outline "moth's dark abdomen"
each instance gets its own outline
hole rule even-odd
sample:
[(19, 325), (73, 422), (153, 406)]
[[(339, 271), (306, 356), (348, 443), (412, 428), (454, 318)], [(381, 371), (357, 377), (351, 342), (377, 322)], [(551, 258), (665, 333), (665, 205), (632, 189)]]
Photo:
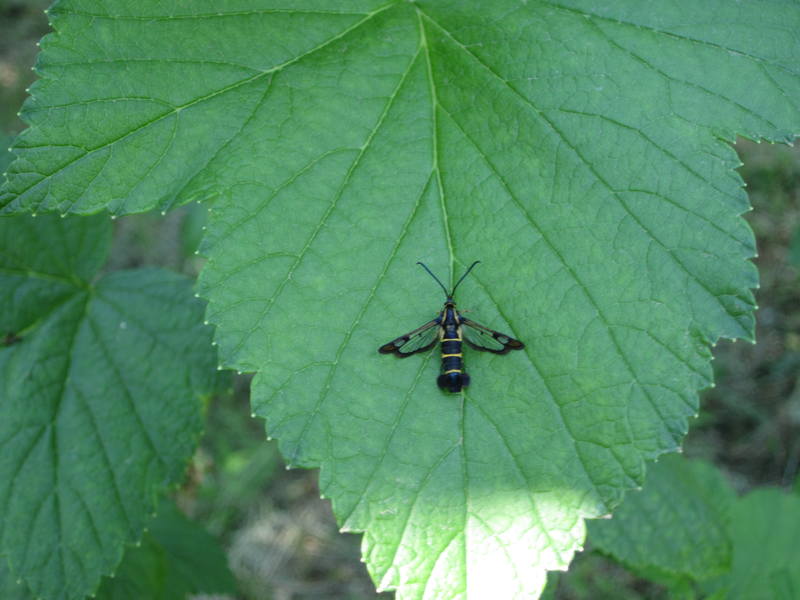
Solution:
[(448, 297), (448, 302), (445, 306), (441, 344), (441, 375), (437, 378), (437, 383), (441, 389), (454, 393), (460, 392), (469, 382), (469, 378), (464, 371), (462, 352), (462, 338), (454, 302)]
[[(442, 354), (456, 354), (461, 352), (462, 342), (458, 340), (454, 339), (453, 340), (443, 341), (441, 344), (441, 350)], [(458, 335), (456, 334), (454, 329), (451, 333), (454, 337)]]
[(470, 381), (470, 378), (468, 374), (461, 372), (453, 372), (449, 373), (438, 375), (437, 384), (441, 389), (451, 393), (457, 393), (462, 391), (462, 389), (468, 386)]
[(461, 356), (448, 356), (443, 353), (442, 364), (442, 372), (444, 373), (451, 370), (463, 370), (463, 362)]

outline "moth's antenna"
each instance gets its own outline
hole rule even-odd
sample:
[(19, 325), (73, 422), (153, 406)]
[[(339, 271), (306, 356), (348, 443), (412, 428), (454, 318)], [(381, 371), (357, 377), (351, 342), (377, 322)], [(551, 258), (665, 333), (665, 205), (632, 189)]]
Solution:
[(442, 288), (446, 295), (450, 295), (445, 287), (442, 283), (432, 272), (425, 264), (421, 262), (419, 262), (415, 263), (423, 267), (435, 280)]
[(453, 296), (457, 287), (464, 279), (475, 266), (481, 262), (479, 261), (474, 261), (466, 271), (461, 277), (453, 288), (454, 289), (447, 295), (452, 296)]

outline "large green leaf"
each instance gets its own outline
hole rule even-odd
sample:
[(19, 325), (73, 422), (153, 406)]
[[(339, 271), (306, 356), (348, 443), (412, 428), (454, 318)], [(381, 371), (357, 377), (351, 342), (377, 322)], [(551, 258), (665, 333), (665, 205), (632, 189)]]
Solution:
[(588, 538), (593, 546), (638, 571), (663, 572), (668, 578), (700, 580), (707, 579), (729, 569), (731, 561), (731, 545), (726, 528), (728, 512), (736, 499), (735, 494), (721, 472), (710, 464), (700, 461), (690, 461), (678, 455), (666, 457), (650, 468), (644, 490), (627, 494), (625, 501), (610, 520), (591, 521), (588, 525)]
[[(322, 467), (322, 487), (345, 530), (366, 530), (364, 550), (369, 569), (381, 588), (399, 588), (399, 597), (536, 597), (547, 569), (565, 568), (584, 535), (581, 518), (607, 514), (644, 475), (644, 460), (677, 448), (697, 405), (696, 391), (710, 383), (709, 346), (721, 336), (751, 337), (754, 239), (740, 215), (748, 206), (728, 141), (738, 134), (784, 141), (800, 129), (797, 31), (800, 9), (796, 3), (662, 2), (527, 1), (244, 0), (217, 2), (63, 0), (51, 14), (58, 33), (46, 40), (33, 96), (24, 113), (31, 127), (20, 140), (2, 200), (7, 210), (134, 211), (214, 198), (204, 249), (210, 259), (201, 280), (225, 365), (258, 373), (252, 401), (292, 464)], [(485, 262), (459, 289), (461, 303), (483, 321), (527, 342), (527, 350), (503, 357), (466, 354), (473, 384), (464, 396), (445, 396), (434, 387), (438, 359), (430, 354), (401, 361), (376, 355), (375, 348), (428, 318), (441, 301), (435, 284), (412, 264), (422, 258), (446, 279), (477, 257)]]
[(215, 359), (208, 328), (202, 326), (202, 304), (193, 298), (188, 279), (157, 269), (114, 272), (95, 281), (96, 273), (105, 259), (110, 231), (108, 217), (65, 219), (50, 217), (0, 219), (0, 330), (11, 344), (0, 348), (0, 541), (15, 578), (23, 578), (39, 598), (80, 598), (96, 589), (101, 575), (112, 572), (122, 557), (123, 544), (140, 539), (145, 521), (154, 510), (157, 493), (180, 480), (201, 431), (199, 396), (213, 390)]

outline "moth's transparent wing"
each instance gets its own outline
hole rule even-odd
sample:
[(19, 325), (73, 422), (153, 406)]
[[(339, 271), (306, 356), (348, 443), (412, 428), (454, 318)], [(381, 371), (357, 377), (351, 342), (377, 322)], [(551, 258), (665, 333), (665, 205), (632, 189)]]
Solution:
[(425, 351), (429, 349), (436, 343), (440, 327), (440, 320), (438, 317), (418, 328), (385, 344), (378, 349), (379, 353), (388, 354), (393, 353), (400, 357), (406, 357), (412, 354)]
[(520, 341), (508, 335), (493, 330), (471, 320), (459, 315), (464, 339), (471, 347), (477, 350), (490, 352), (498, 354), (504, 354), (512, 350), (524, 349), (524, 344)]

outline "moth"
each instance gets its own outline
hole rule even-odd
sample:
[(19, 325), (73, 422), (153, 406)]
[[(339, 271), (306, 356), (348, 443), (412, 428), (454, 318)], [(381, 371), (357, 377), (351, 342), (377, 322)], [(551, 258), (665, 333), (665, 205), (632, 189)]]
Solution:
[(463, 316), (457, 309), (454, 294), (459, 285), (470, 272), (481, 261), (474, 261), (449, 292), (444, 285), (424, 263), (416, 262), (429, 273), (445, 292), (446, 299), (442, 310), (434, 319), (411, 331), (381, 346), (377, 351), (383, 354), (394, 354), (399, 357), (404, 358), (430, 349), (439, 341), (441, 349), (441, 371), (436, 383), (441, 389), (453, 393), (457, 393), (470, 384), (470, 377), (465, 371), (463, 358), (462, 345), (465, 341), (472, 349), (499, 354), (505, 354), (512, 350), (524, 349), (524, 343), (508, 335), (491, 329)]

